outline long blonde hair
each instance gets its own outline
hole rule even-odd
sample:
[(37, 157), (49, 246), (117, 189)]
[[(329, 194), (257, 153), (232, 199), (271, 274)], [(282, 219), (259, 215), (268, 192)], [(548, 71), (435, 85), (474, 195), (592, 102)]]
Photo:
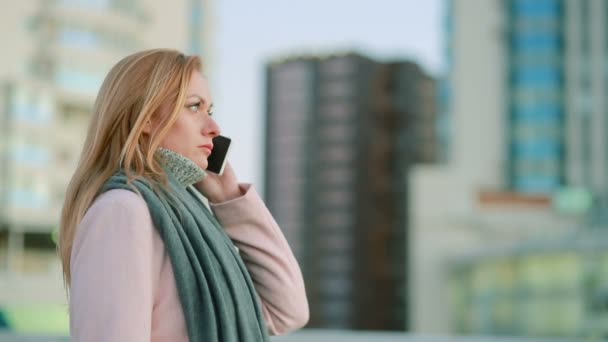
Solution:
[[(132, 54), (119, 61), (110, 71), (103, 82), (95, 102), (91, 120), (78, 165), (67, 189), (61, 216), (58, 250), (62, 263), (65, 286), (69, 292), (71, 277), (70, 267), (72, 248), (78, 225), (108, 179), (120, 169), (125, 170), (130, 180), (141, 177), (161, 182), (166, 181), (164, 173), (154, 157), (154, 153), (177, 118), (180, 109), (184, 104), (188, 85), (192, 72), (202, 68), (200, 59), (196, 56), (186, 56), (178, 51), (165, 49), (153, 49)], [(144, 134), (144, 127), (152, 121), (158, 122), (157, 129), (151, 134)], [(161, 114), (166, 108), (172, 109), (170, 116)]]

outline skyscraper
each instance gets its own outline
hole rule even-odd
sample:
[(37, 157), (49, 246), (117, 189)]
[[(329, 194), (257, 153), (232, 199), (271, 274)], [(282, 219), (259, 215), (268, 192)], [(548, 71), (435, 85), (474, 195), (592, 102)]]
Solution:
[(406, 62), (382, 64), (357, 54), (347, 54), (337, 56), (296, 58), (270, 63), (267, 68), (266, 183), (266, 202), (284, 231), (303, 269), (311, 308), (310, 327), (402, 330), (407, 328), (406, 304), (407, 268), (407, 169), (410, 164), (417, 161), (433, 162), (436, 158), (434, 81), (414, 64)]

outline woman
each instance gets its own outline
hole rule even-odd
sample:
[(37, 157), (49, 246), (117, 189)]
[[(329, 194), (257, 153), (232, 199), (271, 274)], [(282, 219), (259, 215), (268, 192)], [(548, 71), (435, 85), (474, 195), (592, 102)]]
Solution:
[(201, 73), (201, 63), (198, 57), (184, 55), (174, 50), (157, 49), (136, 53), (125, 58), (112, 68), (102, 85), (94, 106), (92, 119), (79, 163), (68, 188), (61, 218), (59, 250), (70, 301), (70, 329), (73, 341), (268, 341), (268, 334), (282, 334), (303, 326), (308, 321), (308, 308), (302, 276), (296, 261), (278, 226), (252, 186), (238, 183), (233, 169), (228, 164), (221, 176), (205, 172), (208, 157), (213, 149), (212, 139), (221, 132), (212, 116), (212, 106), (207, 83)]

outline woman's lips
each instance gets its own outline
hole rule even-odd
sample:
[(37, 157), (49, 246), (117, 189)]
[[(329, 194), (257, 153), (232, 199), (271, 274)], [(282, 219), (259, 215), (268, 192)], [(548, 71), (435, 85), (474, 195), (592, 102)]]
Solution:
[(205, 145), (201, 145), (197, 147), (207, 150), (211, 155), (213, 149), (213, 145), (209, 144)]

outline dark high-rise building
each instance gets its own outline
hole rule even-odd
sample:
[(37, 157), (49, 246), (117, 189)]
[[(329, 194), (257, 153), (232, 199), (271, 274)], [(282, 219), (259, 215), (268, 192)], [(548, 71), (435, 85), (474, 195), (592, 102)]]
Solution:
[(321, 58), (298, 58), (269, 64), (267, 68), (266, 110), (267, 114), (265, 181), (266, 202), (284, 231), (302, 267), (306, 283), (311, 312), (310, 327), (330, 328), (407, 330), (407, 207), (407, 169), (412, 162), (432, 162), (436, 159), (435, 112), (435, 82), (411, 62), (380, 63), (356, 54)]

